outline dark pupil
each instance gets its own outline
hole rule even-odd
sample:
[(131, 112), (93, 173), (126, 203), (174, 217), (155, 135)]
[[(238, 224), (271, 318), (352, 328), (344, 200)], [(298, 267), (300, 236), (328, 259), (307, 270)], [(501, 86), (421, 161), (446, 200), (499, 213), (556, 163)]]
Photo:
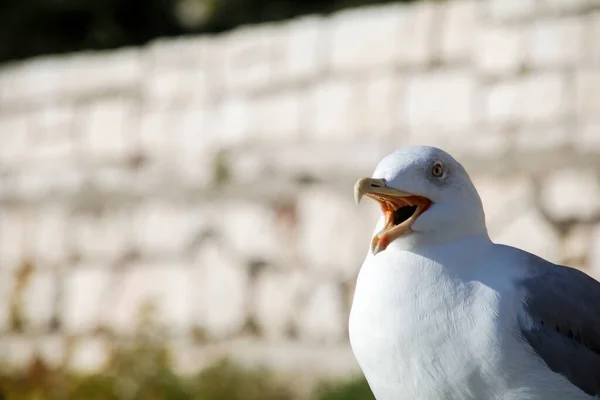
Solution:
[(405, 206), (398, 208), (394, 213), (394, 224), (397, 225), (405, 221), (411, 217), (413, 215), (417, 208), (416, 206)]
[(434, 175), (441, 175), (442, 171), (441, 173), (441, 167), (437, 166), (435, 167), (434, 168)]

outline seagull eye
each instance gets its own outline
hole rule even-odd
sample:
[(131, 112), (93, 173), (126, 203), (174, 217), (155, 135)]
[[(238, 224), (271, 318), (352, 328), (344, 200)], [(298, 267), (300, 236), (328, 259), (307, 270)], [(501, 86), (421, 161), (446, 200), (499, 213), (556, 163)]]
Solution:
[(443, 166), (440, 162), (436, 162), (433, 166), (431, 171), (433, 176), (436, 177), (442, 177), (444, 174), (444, 170)]

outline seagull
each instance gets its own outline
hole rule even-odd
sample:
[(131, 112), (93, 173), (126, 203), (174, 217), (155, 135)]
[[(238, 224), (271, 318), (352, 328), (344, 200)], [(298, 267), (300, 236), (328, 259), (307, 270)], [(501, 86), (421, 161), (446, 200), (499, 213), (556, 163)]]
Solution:
[(534, 400), (580, 400), (600, 397), (600, 283), (578, 269), (557, 265), (517, 248), (493, 243), (488, 235), (482, 201), (464, 167), (444, 150), (426, 146), (412, 146), (397, 150), (383, 159), (377, 166), (372, 177), (358, 180), (354, 188), (357, 204), (364, 195), (379, 203), (382, 215), (378, 222), (366, 257), (358, 275), (349, 321), (349, 337), (353, 352), (377, 400)]

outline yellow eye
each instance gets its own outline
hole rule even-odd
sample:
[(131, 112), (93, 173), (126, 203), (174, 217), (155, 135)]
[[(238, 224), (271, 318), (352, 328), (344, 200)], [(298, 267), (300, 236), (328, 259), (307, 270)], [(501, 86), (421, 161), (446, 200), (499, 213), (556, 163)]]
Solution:
[(436, 162), (433, 166), (432, 169), (432, 175), (435, 177), (441, 177), (444, 175), (444, 171), (443, 166), (440, 162)]

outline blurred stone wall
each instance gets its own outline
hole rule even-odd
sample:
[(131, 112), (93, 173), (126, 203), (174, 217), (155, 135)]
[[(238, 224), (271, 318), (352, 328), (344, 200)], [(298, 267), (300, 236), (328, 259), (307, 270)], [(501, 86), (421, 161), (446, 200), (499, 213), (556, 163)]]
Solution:
[(88, 371), (102, 368), (115, 341), (134, 336), (142, 308), (153, 305), (155, 319), (166, 328), (177, 368), (188, 372), (228, 353), (250, 364), (263, 363), (278, 369), (340, 375), (357, 369), (347, 343), (347, 318), (355, 276), (367, 250), (378, 210), (374, 204), (353, 205), (352, 184), (359, 177), (370, 175), (377, 161), (396, 147), (412, 143), (433, 144), (448, 149), (466, 165), (482, 194), (493, 239), (538, 253), (552, 260), (600, 273), (600, 2), (593, 0), (495, 0), (486, 2), (456, 1), (362, 8), (324, 17), (308, 17), (278, 24), (241, 28), (225, 35), (158, 41), (142, 48), (41, 58), (0, 68), (0, 357), (6, 367), (23, 368), (37, 353), (48, 363)]

